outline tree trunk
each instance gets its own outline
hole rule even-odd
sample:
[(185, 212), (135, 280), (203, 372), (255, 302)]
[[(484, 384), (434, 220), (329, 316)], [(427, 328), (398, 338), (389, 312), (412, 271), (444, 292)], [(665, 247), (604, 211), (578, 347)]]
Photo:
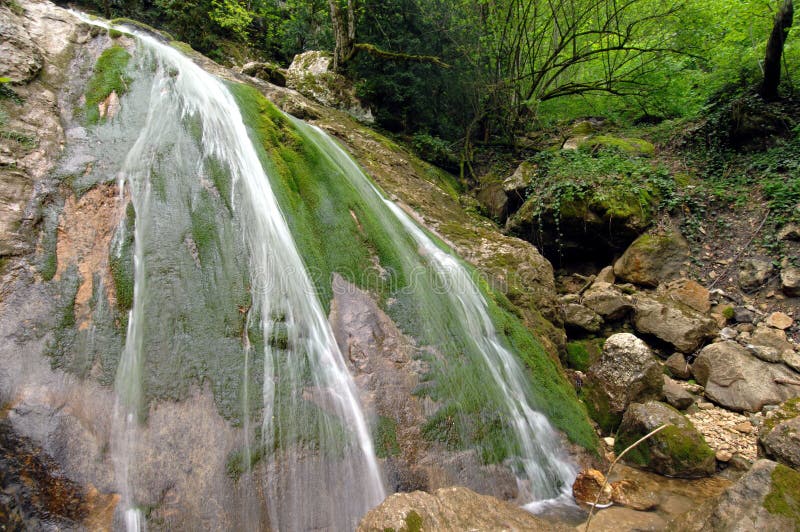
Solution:
[(781, 59), (785, 42), (793, 22), (793, 0), (783, 0), (781, 6), (776, 15), (772, 31), (767, 44), (764, 65), (764, 78), (760, 93), (765, 100), (777, 100), (781, 73)]
[(335, 40), (334, 60), (333, 65), (334, 71), (340, 71), (343, 64), (353, 57), (356, 49), (355, 44), (356, 31), (355, 26), (355, 9), (354, 0), (347, 0), (347, 9), (345, 13), (342, 12), (338, 0), (329, 0), (332, 24)]

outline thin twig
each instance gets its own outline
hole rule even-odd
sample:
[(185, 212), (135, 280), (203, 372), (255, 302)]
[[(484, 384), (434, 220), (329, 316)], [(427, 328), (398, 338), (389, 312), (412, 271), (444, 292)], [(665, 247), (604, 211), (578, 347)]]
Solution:
[(590, 509), (589, 515), (583, 532), (588, 532), (590, 523), (593, 516), (593, 513), (595, 508), (599, 502), (600, 497), (604, 489), (607, 484), (613, 469), (617, 462), (629, 451), (655, 434), (668, 426), (668, 424), (663, 424), (635, 442), (628, 447), (618, 456), (615, 459), (611, 464), (606, 474), (604, 481), (599, 490), (595, 500)]

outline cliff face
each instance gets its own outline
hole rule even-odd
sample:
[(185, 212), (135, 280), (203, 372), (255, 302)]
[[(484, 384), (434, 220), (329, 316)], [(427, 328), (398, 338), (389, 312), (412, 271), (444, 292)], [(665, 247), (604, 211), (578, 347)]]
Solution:
[[(136, 40), (89, 25), (49, 2), (27, 1), (0, 4), (0, 78), (10, 78), (0, 86), (0, 274), (0, 432), (16, 437), (72, 483), (54, 492), (45, 481), (37, 484), (39, 491), (81, 499), (80, 511), (60, 512), (46, 506), (46, 498), (29, 492), (25, 504), (9, 507), (26, 521), (51, 519), (64, 528), (121, 526), (122, 516), (112, 511), (120, 490), (115, 380), (125, 340), (133, 292), (132, 233), (133, 207), (117, 183), (119, 168), (139, 132), (149, 106), (143, 88), (124, 74), (128, 58), (137, 54)], [(239, 239), (232, 235), (237, 222), (215, 173), (209, 171), (183, 191), (169, 179), (173, 172), (192, 173), (192, 165), (163, 156), (152, 175), (154, 194), (160, 198), (178, 197), (191, 204), (191, 214), (180, 214), (177, 208), (156, 207), (158, 235), (144, 253), (155, 265), (152, 285), (162, 299), (148, 308), (150, 338), (143, 378), (146, 400), (136, 439), (129, 451), (137, 467), (132, 474), (133, 495), (150, 524), (157, 528), (212, 529), (267, 527), (264, 492), (273, 464), (241, 458), (251, 439), (241, 408), (261, 391), (257, 366), (249, 392), (237, 367), (248, 325), (247, 261)], [(241, 76), (196, 55), (192, 58), (213, 74), (228, 80), (253, 84), (287, 113), (301, 115), (340, 139), (381, 188), (418, 221), (476, 267), (486, 283), (542, 342), (556, 371), (564, 337), (556, 303), (552, 268), (529, 243), (499, 234), (492, 224), (463, 209), (453, 180), (342, 113), (316, 105), (295, 92)], [(377, 447), (392, 490), (431, 489), (459, 484), (512, 501), (519, 493), (509, 465), (487, 461), (476, 453), (419, 435), (438, 403), (417, 393), (427, 369), (418, 357), (421, 342), (399, 330), (375, 295), (334, 276), (330, 320), (371, 421)], [(213, 252), (207, 251), (206, 226), (221, 221), (213, 236)], [(192, 156), (189, 140), (175, 137), (171, 143)], [(321, 405), (325, 400), (309, 387), (302, 396)]]

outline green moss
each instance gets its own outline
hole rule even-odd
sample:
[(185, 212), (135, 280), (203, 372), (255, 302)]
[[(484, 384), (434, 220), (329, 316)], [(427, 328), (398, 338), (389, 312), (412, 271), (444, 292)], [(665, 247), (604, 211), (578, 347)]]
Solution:
[(214, 201), (210, 194), (207, 190), (203, 189), (199, 195), (198, 201), (191, 211), (190, 215), (191, 223), (191, 236), (198, 248), (201, 264), (211, 260), (219, 246), (219, 234), (217, 230), (217, 215)]
[(131, 57), (129, 53), (121, 46), (115, 45), (105, 50), (100, 56), (95, 64), (94, 72), (87, 85), (85, 97), (85, 119), (88, 124), (95, 124), (101, 121), (98, 105), (102, 102), (114, 91), (119, 97), (126, 93), (132, 80), (126, 73), (127, 66)]
[(788, 400), (781, 404), (779, 408), (773, 412), (773, 413), (769, 418), (765, 418), (764, 424), (766, 431), (771, 431), (774, 427), (783, 422), (796, 417), (800, 415), (800, 397)]
[(423, 521), (422, 517), (416, 512), (416, 511), (412, 510), (404, 517), (405, 526), (401, 532), (422, 532)]
[(169, 45), (186, 55), (191, 55), (197, 52), (191, 47), (191, 45), (185, 42), (174, 40), (170, 40)]
[(116, 39), (121, 38), (123, 34), (124, 33), (116, 29), (112, 28), (108, 30), (108, 34), (111, 39)]
[(53, 331), (53, 337), (48, 342), (45, 348), (45, 354), (51, 358), (51, 364), (53, 368), (69, 369), (72, 358), (76, 335), (75, 301), (80, 283), (80, 278), (75, 267), (71, 267), (64, 275), (59, 286), (59, 293), (56, 305), (56, 310), (58, 318)]
[(777, 464), (771, 475), (772, 482), (770, 491), (764, 500), (763, 505), (766, 510), (772, 514), (782, 516), (794, 521), (794, 526), (796, 531), (800, 531), (800, 473), (792, 469), (781, 464)]
[(400, 448), (397, 439), (397, 425), (394, 419), (383, 416), (379, 416), (375, 430), (374, 440), (376, 453), (379, 458), (384, 458), (396, 456), (400, 453)]
[[(631, 462), (643, 467), (649, 467), (653, 459), (653, 453), (656, 448), (660, 455), (669, 457), (672, 469), (677, 472), (691, 470), (713, 458), (714, 452), (701, 437), (692, 437), (691, 423), (687, 421), (690, 429), (682, 429), (674, 425), (670, 425), (637, 446), (626, 454), (626, 459)], [(619, 454), (645, 434), (631, 433), (618, 434), (615, 443), (615, 452)]]
[(172, 35), (165, 31), (157, 29), (145, 23), (125, 17), (119, 17), (109, 21), (113, 25), (126, 25), (161, 37), (168, 41), (174, 40)]
[(110, 250), (109, 263), (110, 270), (115, 290), (117, 307), (124, 317), (132, 307), (134, 291), (134, 275), (133, 254), (135, 219), (135, 210), (132, 203), (129, 203), (126, 212), (126, 217), (117, 237), (120, 241), (119, 253), (115, 253), (115, 249)]
[(598, 424), (605, 434), (610, 434), (614, 432), (622, 421), (622, 415), (612, 412), (607, 395), (595, 384), (591, 382), (586, 382), (581, 389), (581, 397), (587, 409), (589, 416)]
[(600, 339), (591, 339), (589, 340), (572, 341), (568, 343), (566, 347), (567, 351), (567, 363), (570, 368), (585, 372), (588, 370), (591, 365), (599, 359), (602, 352), (602, 347), (604, 340)]
[(731, 306), (725, 306), (722, 311), (722, 315), (725, 319), (729, 321), (733, 319), (735, 316), (735, 311), (733, 307)]

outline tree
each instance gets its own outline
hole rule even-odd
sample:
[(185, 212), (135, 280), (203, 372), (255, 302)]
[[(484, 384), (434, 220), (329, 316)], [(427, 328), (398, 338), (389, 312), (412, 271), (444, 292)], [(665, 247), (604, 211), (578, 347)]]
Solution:
[(786, 39), (793, 22), (793, 4), (792, 0), (784, 0), (775, 16), (773, 27), (769, 39), (767, 43), (764, 64), (764, 75), (760, 93), (765, 100), (774, 100), (778, 99), (778, 87), (780, 83), (781, 73), (781, 60)]

